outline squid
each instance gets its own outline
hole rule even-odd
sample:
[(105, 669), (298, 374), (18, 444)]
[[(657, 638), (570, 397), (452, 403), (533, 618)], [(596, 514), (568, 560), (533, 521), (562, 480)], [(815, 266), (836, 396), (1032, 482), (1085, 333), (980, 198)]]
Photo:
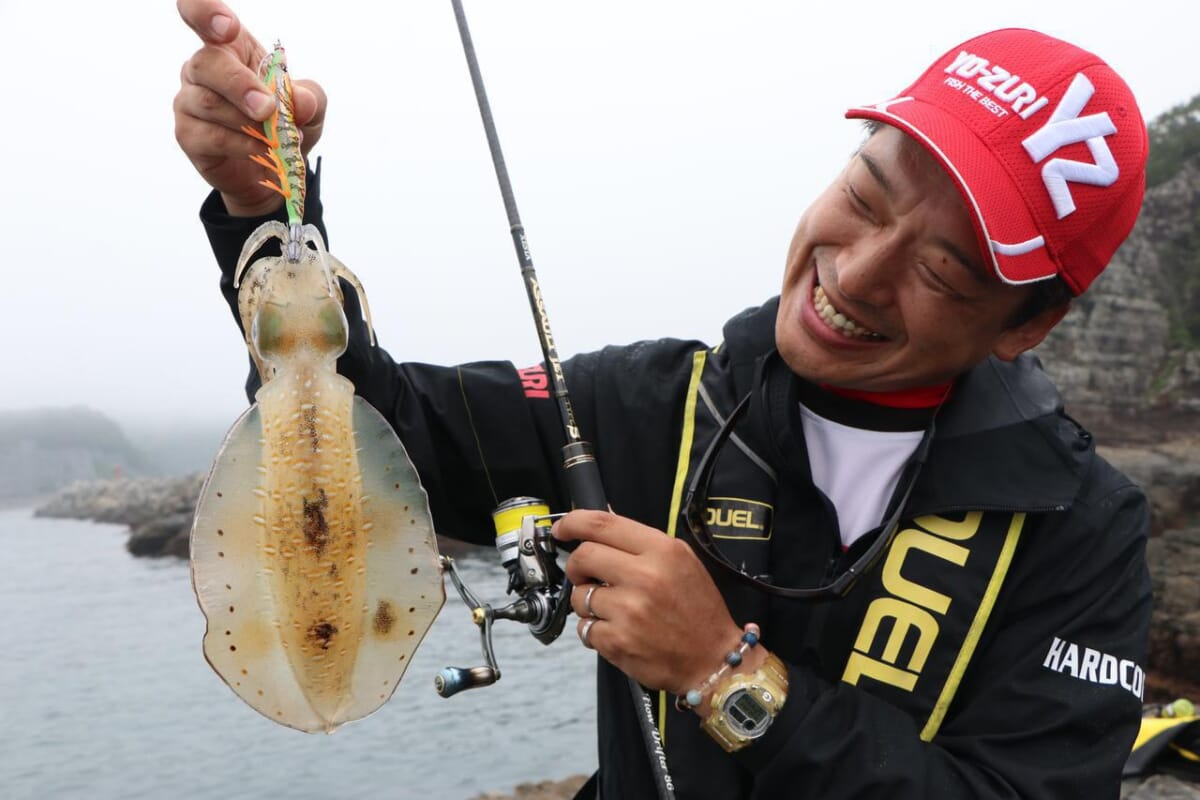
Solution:
[[(374, 332), (362, 284), (326, 247), (317, 228), (303, 223), (305, 169), (284, 50), (278, 42), (259, 68), (260, 77), (277, 99), (277, 110), (259, 129), (244, 127), (266, 150), (251, 157), (272, 175), (261, 183), (284, 196), (289, 222), (264, 222), (245, 243), (234, 274), (246, 344), (263, 382), (251, 407), (234, 423), (220, 448), (198, 499), (189, 543), (193, 587), (207, 623), (202, 649), (208, 663), (239, 697), (267, 718), (300, 731), (331, 733), (341, 725), (373, 713), (389, 699), (446, 598), (428, 499), (406, 450), (387, 421), (336, 370), (336, 361), (349, 342), (340, 278), (354, 288), (363, 307), (372, 344)], [(265, 244), (278, 239), (281, 254), (251, 260)]]

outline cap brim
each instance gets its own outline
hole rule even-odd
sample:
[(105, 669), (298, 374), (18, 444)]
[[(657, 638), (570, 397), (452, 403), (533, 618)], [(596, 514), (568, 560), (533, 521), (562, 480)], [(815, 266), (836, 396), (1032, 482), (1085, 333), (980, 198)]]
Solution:
[(1055, 276), (1059, 271), (1016, 184), (1004, 166), (970, 128), (942, 109), (912, 97), (901, 97), (878, 105), (853, 107), (846, 112), (846, 117), (874, 120), (900, 129), (922, 145), (942, 166), (955, 182), (973, 219), (982, 254), (991, 260), (996, 275), (1005, 283), (1017, 285), (1041, 281)]

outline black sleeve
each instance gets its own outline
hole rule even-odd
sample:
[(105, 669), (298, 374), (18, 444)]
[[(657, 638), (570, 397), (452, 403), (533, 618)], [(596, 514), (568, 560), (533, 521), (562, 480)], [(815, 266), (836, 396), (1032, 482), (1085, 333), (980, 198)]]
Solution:
[(1006, 584), (988, 629), (943, 723), (931, 741), (922, 741), (918, 722), (895, 707), (852, 686), (821, 681), (802, 665), (789, 665), (789, 700), (764, 739), (738, 756), (756, 775), (755, 798), (1116, 798), (1122, 768), (1138, 729), (1151, 598), (1144, 549), (1149, 513), (1144, 495), (1131, 485), (1092, 503), (1077, 504), (1064, 525), (1051, 514), (1014, 562), (1015, 578)]

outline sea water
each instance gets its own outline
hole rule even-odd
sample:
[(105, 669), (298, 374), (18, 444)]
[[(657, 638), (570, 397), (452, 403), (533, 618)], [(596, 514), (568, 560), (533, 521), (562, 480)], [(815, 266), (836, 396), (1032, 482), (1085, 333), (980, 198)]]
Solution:
[[(594, 655), (580, 647), (569, 622), (562, 638), (547, 648), (534, 640), (522, 624), (497, 622), (494, 645), (504, 678), (497, 685), (442, 699), (434, 692), (433, 678), (444, 665), (475, 666), (482, 663), (477, 628), (447, 580), (448, 600), (390, 701), (371, 716), (328, 734), (307, 735), (268, 721), (236, 697), (205, 662), (200, 644), (206, 624), (194, 597), (186, 561), (134, 558), (123, 548), (128, 531), (121, 526), (35, 518), (29, 509), (0, 512), (0, 798), (147, 798), (276, 798), (427, 798), (466, 799), (484, 791), (510, 791), (519, 782), (592, 772), (596, 765)], [(503, 603), (504, 573), (494, 560), (468, 559), (458, 562), (465, 579), (485, 602)]]

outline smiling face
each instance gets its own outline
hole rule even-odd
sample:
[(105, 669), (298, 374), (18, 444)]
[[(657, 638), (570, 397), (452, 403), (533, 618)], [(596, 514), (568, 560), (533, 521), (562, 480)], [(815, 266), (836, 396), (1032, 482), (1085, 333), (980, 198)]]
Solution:
[(1029, 287), (1002, 284), (982, 255), (967, 208), (951, 179), (923, 149), (898, 130), (885, 126), (871, 136), (829, 188), (813, 203), (800, 220), (790, 245), (776, 326), (777, 349), (794, 372), (815, 382), (868, 391), (891, 391), (946, 383), (993, 353), (1009, 360), (1040, 342), (1067, 309), (1053, 308), (1014, 328), (1006, 325), (1030, 294)]

